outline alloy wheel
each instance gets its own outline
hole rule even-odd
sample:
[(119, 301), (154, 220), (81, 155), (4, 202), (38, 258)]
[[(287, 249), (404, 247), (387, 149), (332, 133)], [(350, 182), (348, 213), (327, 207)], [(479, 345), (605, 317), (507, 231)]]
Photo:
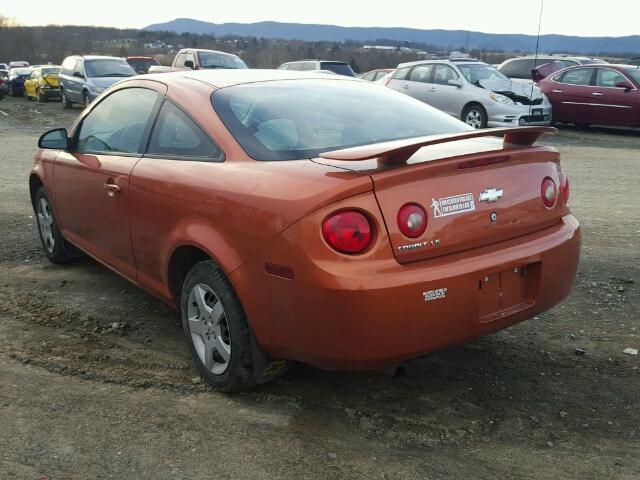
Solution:
[(216, 375), (222, 374), (228, 369), (231, 356), (231, 340), (225, 311), (219, 298), (207, 284), (199, 283), (193, 287), (189, 295), (187, 313), (188, 323), (192, 341), (200, 360), (207, 370)]
[(50, 254), (53, 253), (55, 246), (55, 240), (53, 232), (53, 214), (50, 206), (46, 198), (41, 198), (38, 205), (37, 213), (38, 223), (45, 247)]
[(476, 109), (471, 109), (467, 114), (464, 122), (476, 129), (480, 129), (482, 126), (482, 115), (480, 111)]

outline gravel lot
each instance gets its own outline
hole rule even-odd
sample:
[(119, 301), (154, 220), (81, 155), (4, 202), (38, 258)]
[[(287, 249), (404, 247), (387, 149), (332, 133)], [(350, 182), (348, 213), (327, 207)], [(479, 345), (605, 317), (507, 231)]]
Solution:
[(299, 366), (272, 384), (233, 397), (215, 393), (201, 383), (184, 344), (177, 314), (89, 259), (67, 267), (49, 264), (41, 252), (29, 199), (27, 179), (38, 136), (45, 128), (69, 124), (80, 109), (62, 110), (60, 103), (40, 104), (9, 98), (0, 102), (0, 472), (3, 479), (141, 478), (170, 479), (214, 478), (219, 479), (386, 479), (607, 478), (636, 479), (640, 477), (640, 357), (622, 353), (628, 347), (640, 349), (640, 132), (599, 129), (584, 131), (568, 128), (547, 141), (559, 147), (572, 185), (571, 207), (583, 224), (584, 242), (582, 261), (572, 295), (560, 306), (538, 318), (496, 334), (418, 360), (403, 379), (395, 379), (380, 373), (335, 373)]

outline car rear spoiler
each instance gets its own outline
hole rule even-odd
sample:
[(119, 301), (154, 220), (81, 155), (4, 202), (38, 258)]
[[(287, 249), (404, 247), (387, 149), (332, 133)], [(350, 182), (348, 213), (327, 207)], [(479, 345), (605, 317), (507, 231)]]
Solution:
[(376, 158), (381, 163), (390, 165), (404, 163), (421, 148), (427, 146), (452, 142), (469, 139), (492, 136), (503, 136), (505, 146), (530, 146), (539, 138), (544, 135), (557, 133), (557, 129), (552, 127), (511, 127), (509, 128), (497, 128), (477, 130), (465, 132), (417, 137), (378, 143), (338, 150), (321, 153), (320, 157), (326, 159), (348, 161), (361, 161)]

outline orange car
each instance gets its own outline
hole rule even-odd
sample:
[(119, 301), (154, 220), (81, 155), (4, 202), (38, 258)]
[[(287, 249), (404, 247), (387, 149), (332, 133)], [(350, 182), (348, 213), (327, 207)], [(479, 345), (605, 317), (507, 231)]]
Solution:
[(329, 369), (378, 369), (509, 326), (550, 309), (568, 295), (578, 266), (581, 234), (578, 223), (567, 206), (569, 187), (555, 148), (532, 144), (553, 128), (529, 127), (478, 131), (418, 101), (378, 85), (323, 73), (256, 70), (182, 71), (123, 80), (104, 93), (81, 114), (70, 130), (56, 129), (41, 136), (29, 187), (44, 250), (52, 262), (68, 262), (83, 252), (182, 312), (185, 336), (200, 374), (219, 390), (232, 391), (271, 379), (286, 369), (291, 360)]

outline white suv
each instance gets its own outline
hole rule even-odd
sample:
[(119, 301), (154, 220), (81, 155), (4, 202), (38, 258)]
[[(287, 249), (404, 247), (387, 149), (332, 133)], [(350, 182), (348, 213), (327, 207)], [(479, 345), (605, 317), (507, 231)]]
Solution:
[(387, 86), (439, 109), (455, 117), (476, 128), (550, 124), (552, 119), (552, 106), (544, 94), (535, 86), (527, 86), (513, 82), (490, 65), (471, 59), (422, 61), (400, 64), (387, 82)]
[(300, 60), (298, 61), (288, 62), (279, 66), (278, 69), (300, 71), (319, 71), (330, 72), (335, 74), (353, 77), (356, 75), (348, 63), (339, 61), (315, 60)]

